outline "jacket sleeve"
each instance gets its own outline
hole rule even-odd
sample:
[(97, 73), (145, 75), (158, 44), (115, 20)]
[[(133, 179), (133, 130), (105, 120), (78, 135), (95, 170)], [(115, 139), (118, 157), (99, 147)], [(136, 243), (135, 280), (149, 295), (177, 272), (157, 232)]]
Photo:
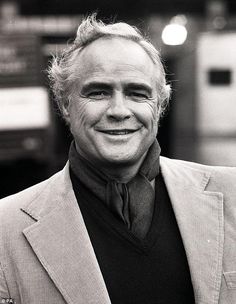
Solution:
[(1, 262), (0, 263), (0, 304), (2, 299), (9, 298), (9, 294), (6, 281)]

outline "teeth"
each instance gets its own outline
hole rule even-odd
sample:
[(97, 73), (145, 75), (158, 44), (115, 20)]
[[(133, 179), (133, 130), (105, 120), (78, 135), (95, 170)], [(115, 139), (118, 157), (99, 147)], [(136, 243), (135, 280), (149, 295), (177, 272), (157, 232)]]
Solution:
[(109, 131), (106, 133), (113, 135), (125, 135), (130, 133), (130, 131)]
[(118, 131), (106, 131), (105, 133), (112, 135), (124, 135), (134, 132), (129, 130), (120, 131), (116, 130)]

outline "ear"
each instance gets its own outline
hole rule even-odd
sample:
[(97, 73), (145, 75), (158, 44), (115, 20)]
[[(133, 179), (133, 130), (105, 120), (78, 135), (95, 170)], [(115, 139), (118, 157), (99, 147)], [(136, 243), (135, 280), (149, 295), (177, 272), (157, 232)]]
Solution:
[(62, 108), (61, 109), (62, 115), (65, 120), (66, 120), (67, 124), (70, 124), (70, 118), (69, 105), (69, 101), (67, 104), (63, 104)]
[(158, 125), (161, 117), (162, 112), (162, 108), (160, 104), (158, 104), (157, 107), (156, 114), (156, 118), (158, 123)]
[(62, 113), (64, 117), (69, 117), (69, 115), (68, 106), (64, 106), (64, 104), (62, 108)]

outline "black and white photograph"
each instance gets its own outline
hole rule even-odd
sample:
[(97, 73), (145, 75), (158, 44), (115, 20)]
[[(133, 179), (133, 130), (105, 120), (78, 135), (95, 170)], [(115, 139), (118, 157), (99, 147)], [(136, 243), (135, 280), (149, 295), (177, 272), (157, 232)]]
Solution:
[(0, 0), (0, 303), (25, 304), (236, 304), (236, 2), (232, 0), (55, 0)]

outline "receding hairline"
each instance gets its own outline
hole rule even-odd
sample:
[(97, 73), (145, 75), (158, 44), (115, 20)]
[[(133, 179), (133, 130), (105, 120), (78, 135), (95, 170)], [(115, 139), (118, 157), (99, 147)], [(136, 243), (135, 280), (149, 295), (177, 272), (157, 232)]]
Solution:
[(128, 41), (135, 45), (139, 46), (139, 48), (143, 50), (146, 55), (148, 55), (149, 58), (154, 65), (157, 65), (157, 62), (154, 61), (152, 57), (148, 52), (143, 46), (143, 45), (138, 42), (140, 41), (135, 41), (132, 39), (128, 37), (126, 37), (115, 35), (106, 35), (99, 37), (96, 39), (87, 44), (83, 47), (79, 49), (76, 55), (76, 57), (77, 57), (83, 54), (86, 49), (87, 49), (93, 45), (93, 44), (98, 43), (103, 40), (106, 41), (117, 40), (124, 41)]

